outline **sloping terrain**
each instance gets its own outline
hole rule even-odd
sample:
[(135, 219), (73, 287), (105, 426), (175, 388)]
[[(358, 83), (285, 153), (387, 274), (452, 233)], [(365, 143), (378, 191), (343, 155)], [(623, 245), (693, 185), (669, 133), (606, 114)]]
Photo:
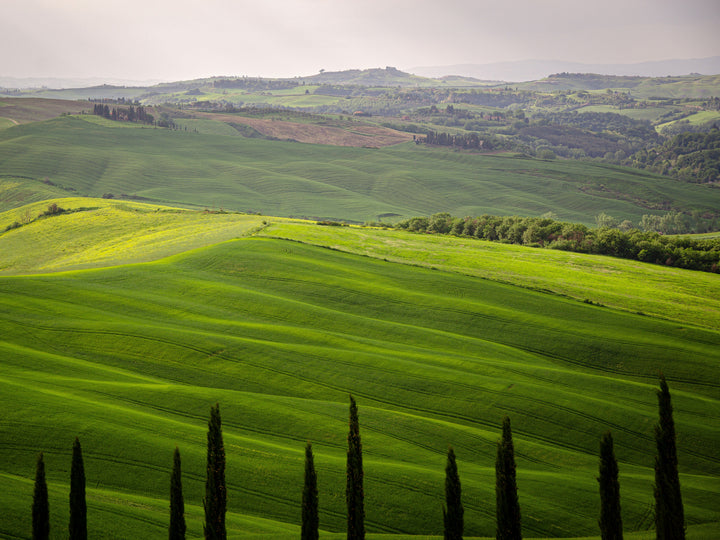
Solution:
[[(167, 492), (174, 445), (183, 455), (184, 486), (191, 537), (201, 535), (205, 432), (210, 405), (220, 402), (228, 461), (230, 537), (249, 538), (261, 533), (278, 538), (298, 535), (304, 441), (313, 441), (318, 471), (322, 530), (341, 534), (344, 529), (344, 466), (349, 392), (358, 400), (365, 459), (367, 528), (371, 533), (440, 535), (445, 455), (449, 444), (456, 450), (463, 488), (467, 537), (494, 535), (494, 457), (503, 414), (512, 418), (525, 537), (596, 535), (597, 528), (597, 448), (601, 432), (611, 428), (616, 442), (626, 530), (650, 528), (658, 369), (666, 372), (673, 395), (687, 524), (717, 533), (720, 462), (714, 450), (718, 445), (720, 333), (716, 330), (619, 311), (475, 277), (450, 258), (446, 272), (345, 253), (308, 244), (320, 241), (296, 231), (296, 240), (242, 238), (146, 264), (45, 275), (0, 277), (1, 387), (0, 503), (5, 507), (0, 530), (9, 537), (26, 535), (35, 455), (45, 451), (55, 531), (64, 530), (71, 443), (79, 435), (85, 455), (91, 536), (102, 539), (110, 529), (128, 538), (164, 536), (167, 519)], [(326, 235), (339, 234), (331, 246), (347, 245), (346, 228), (312, 227)], [(606, 283), (588, 272), (585, 285), (602, 299)], [(445, 254), (429, 241), (423, 256), (444, 259)], [(637, 289), (639, 299), (653, 290)], [(524, 248), (542, 258), (545, 252)]]
[(78, 114), (84, 111), (91, 110), (91, 105), (87, 102), (58, 99), (24, 98), (9, 98), (3, 97), (0, 103), (0, 119), (5, 119), (15, 125), (38, 121), (46, 120), (60, 116), (63, 114)]
[(254, 118), (231, 115), (196, 113), (199, 117), (233, 124), (237, 123), (249, 126), (266, 136), (282, 140), (291, 140), (303, 143), (359, 147), (380, 147), (389, 146), (412, 140), (412, 135), (402, 132), (374, 125), (348, 123), (343, 127), (332, 125), (324, 125), (308, 123), (292, 122), (261, 118)]
[(592, 224), (600, 212), (638, 224), (643, 214), (663, 213), (669, 210), (715, 212), (720, 205), (720, 191), (630, 169), (570, 161), (546, 161), (514, 155), (486, 155), (455, 152), (408, 144), (376, 149), (305, 144), (149, 128), (118, 122), (115, 127), (88, 121), (97, 117), (63, 117), (41, 123), (14, 127), (0, 132), (0, 171), (6, 175), (40, 183), (46, 179), (71, 193), (98, 197), (108, 194), (140, 197), (151, 203), (258, 212), (280, 216), (336, 218), (364, 222), (389, 214), (398, 218), (448, 211), (454, 215), (540, 215), (552, 211), (561, 219)]

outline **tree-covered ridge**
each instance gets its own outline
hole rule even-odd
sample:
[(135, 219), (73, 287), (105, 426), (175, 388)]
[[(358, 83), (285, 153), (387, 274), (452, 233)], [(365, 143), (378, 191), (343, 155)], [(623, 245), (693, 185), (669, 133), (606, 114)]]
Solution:
[(684, 181), (700, 183), (720, 181), (720, 129), (716, 128), (706, 133), (697, 133), (687, 132), (676, 135), (659, 146), (649, 150), (641, 150), (629, 158), (627, 164), (659, 173), (672, 176)]
[(438, 213), (428, 218), (419, 217), (399, 222), (397, 228), (423, 233), (450, 234), (494, 241), (584, 253), (606, 255), (681, 268), (714, 272), (720, 271), (720, 239), (695, 239), (687, 237), (669, 237), (654, 231), (641, 231), (637, 229), (622, 230), (606, 225), (615, 225), (609, 216), (598, 216), (601, 227), (593, 229), (581, 224), (556, 221), (547, 217), (489, 216), (456, 218), (447, 213)]

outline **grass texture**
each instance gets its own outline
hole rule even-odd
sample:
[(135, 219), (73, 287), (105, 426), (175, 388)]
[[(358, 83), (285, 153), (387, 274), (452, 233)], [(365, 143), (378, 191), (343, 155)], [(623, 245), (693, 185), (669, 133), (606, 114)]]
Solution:
[[(322, 537), (340, 537), (344, 529), (344, 474), (349, 392), (358, 402), (365, 463), (367, 527), (373, 538), (421, 538), (442, 535), (443, 468), (448, 444), (455, 448), (462, 485), (467, 537), (494, 537), (494, 457), (503, 414), (512, 417), (525, 537), (597, 536), (597, 452), (601, 432), (612, 428), (619, 462), (624, 522), (632, 538), (647, 538), (651, 520), (657, 373), (664, 370), (673, 396), (686, 520), (699, 539), (717, 534), (720, 520), (720, 460), (717, 453), (720, 406), (720, 333), (715, 329), (614, 310), (469, 275), (461, 265), (446, 260), (447, 272), (314, 246), (308, 229), (303, 242), (255, 236), (224, 242), (149, 263), (40, 275), (0, 277), (0, 406), (4, 412), (0, 422), (0, 536), (28, 538), (35, 456), (45, 451), (54, 535), (65, 531), (71, 445), (76, 434), (83, 444), (88, 488), (90, 535), (94, 538), (160, 538), (166, 536), (169, 482), (174, 445), (181, 450), (190, 538), (201, 537), (205, 439), (210, 405), (220, 402), (227, 455), (229, 537), (236, 538), (285, 538), (298, 536), (305, 441), (312, 440), (318, 474)], [(333, 228), (337, 244), (351, 245), (345, 228)], [(267, 234), (290, 234), (283, 224), (270, 227)], [(428, 242), (426, 252), (450, 248)]]
[(713, 211), (720, 207), (720, 191), (705, 186), (689, 184), (624, 168), (569, 161), (549, 161), (504, 155), (483, 155), (428, 148), (410, 143), (381, 149), (339, 147), (253, 139), (234, 136), (148, 128), (118, 129), (81, 117), (63, 117), (43, 122), (17, 126), (0, 131), (0, 169), (6, 175), (26, 179), (30, 190), (46, 178), (76, 194), (99, 197), (107, 193), (145, 197), (155, 204), (218, 208), (288, 217), (304, 216), (366, 221), (382, 216), (409, 217), (447, 211), (457, 216), (482, 214), (538, 216), (551, 211), (563, 220), (594, 224), (594, 217), (601, 212), (638, 223), (643, 214), (663, 212), (667, 209)]

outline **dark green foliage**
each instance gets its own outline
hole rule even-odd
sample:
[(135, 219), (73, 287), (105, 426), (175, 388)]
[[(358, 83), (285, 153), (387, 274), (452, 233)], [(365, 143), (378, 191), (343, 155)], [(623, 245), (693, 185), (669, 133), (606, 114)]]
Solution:
[(701, 183), (717, 181), (720, 177), (720, 130), (712, 129), (707, 133), (694, 133), (686, 132), (678, 134), (659, 147), (648, 150), (642, 150), (634, 154), (627, 160), (628, 164), (655, 172), (672, 176), (690, 182)]
[(225, 516), (226, 512), (227, 496), (225, 480), (225, 454), (222, 433), (222, 429), (219, 404), (211, 408), (211, 415), (208, 423), (207, 446), (207, 465), (206, 488), (204, 502), (205, 517), (204, 536), (206, 540), (226, 540)]
[(49, 537), (49, 530), (50, 526), (49, 519), (49, 512), (48, 491), (46, 481), (43, 453), (40, 453), (37, 460), (32, 509), (32, 540), (47, 540)]
[(318, 499), (317, 480), (311, 443), (308, 442), (305, 450), (305, 468), (304, 485), (302, 499), (302, 525), (301, 536), (302, 540), (318, 540), (319, 534)]
[(361, 540), (365, 538), (364, 517), (365, 517), (364, 506), (362, 448), (359, 430), (357, 407), (354, 398), (350, 395), (349, 425), (347, 459), (347, 481), (346, 492), (347, 514), (347, 540)]
[(85, 476), (81, 445), (78, 438), (76, 436), (73, 447), (71, 471), (69, 536), (70, 540), (87, 540), (87, 512), (85, 490)]
[(681, 540), (685, 538), (684, 512), (680, 488), (676, 447), (676, 440), (670, 392), (664, 376), (660, 374), (660, 388), (658, 392), (659, 410), (659, 422), (655, 429), (657, 452), (655, 463), (655, 513), (656, 535), (659, 540)]
[(111, 110), (107, 105), (95, 104), (93, 108), (93, 114), (99, 116), (118, 121), (137, 122), (139, 123), (150, 124), (154, 123), (154, 117), (146, 112), (146, 109), (142, 106), (131, 106), (128, 108), (122, 108), (118, 107)]
[[(591, 229), (581, 224), (561, 222), (546, 217), (490, 216), (456, 218), (446, 213), (438, 213), (428, 218), (418, 217), (399, 222), (395, 227), (413, 232), (447, 234), (475, 237), (479, 239), (583, 253), (599, 254), (695, 270), (714, 272), (720, 271), (720, 239), (696, 239), (664, 236), (656, 232), (633, 229), (626, 232), (618, 229), (605, 227)], [(648, 227), (656, 221), (652, 216), (644, 216), (640, 226)], [(699, 222), (687, 226), (685, 232), (704, 225)], [(675, 213), (676, 222), (683, 215)], [(714, 221), (709, 227), (714, 228), (718, 225)]]
[(423, 141), (427, 144), (445, 146), (454, 146), (472, 149), (478, 149), (481, 147), (482, 143), (477, 133), (471, 133), (466, 135), (458, 134), (438, 133), (430, 130)]
[(503, 430), (502, 437), (497, 446), (496, 475), (496, 512), (497, 520), (496, 539), (501, 540), (517, 540), (522, 538), (520, 512), (516, 482), (516, 467), (514, 457), (514, 448), (509, 418), (505, 416), (503, 420)]
[(186, 526), (184, 514), (184, 501), (182, 488), (181, 459), (178, 447), (174, 449), (173, 462), (173, 467), (171, 475), (170, 498), (170, 513), (169, 540), (185, 540)]
[(445, 470), (446, 475), (445, 480), (445, 506), (443, 507), (444, 535), (444, 540), (461, 540), (463, 536), (464, 523), (463, 518), (464, 511), (461, 500), (461, 485), (458, 473), (455, 455), (452, 446), (448, 451), (447, 462)]
[(600, 498), (601, 503), (599, 524), (602, 540), (622, 540), (623, 536), (617, 461), (615, 457), (612, 435), (609, 431), (603, 434), (600, 444), (599, 484)]

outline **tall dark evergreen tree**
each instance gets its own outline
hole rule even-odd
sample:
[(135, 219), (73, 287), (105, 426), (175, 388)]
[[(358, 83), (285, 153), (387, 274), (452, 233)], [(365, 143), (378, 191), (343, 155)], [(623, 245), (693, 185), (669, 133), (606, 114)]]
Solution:
[(654, 486), (656, 537), (660, 540), (683, 540), (685, 536), (684, 513), (679, 481), (675, 431), (670, 393), (664, 375), (660, 374), (660, 389), (657, 394), (659, 403), (659, 422), (655, 429), (657, 452), (655, 463), (655, 488)]
[(620, 500), (620, 491), (618, 477), (618, 468), (615, 456), (613, 439), (611, 434), (608, 430), (602, 437), (600, 444), (599, 482), (600, 500), (600, 515), (599, 524), (602, 540), (622, 540), (623, 536)]
[(81, 445), (78, 438), (76, 436), (73, 446), (71, 469), (70, 504), (69, 536), (70, 540), (87, 540), (87, 514), (85, 488), (85, 476)]
[(45, 469), (43, 453), (41, 452), (37, 459), (32, 510), (32, 540), (47, 540), (49, 536), (50, 521), (49, 514), (49, 509), (48, 492), (45, 473)]
[(496, 510), (497, 520), (496, 539), (501, 540), (521, 540), (521, 521), (516, 482), (516, 467), (514, 457), (514, 448), (509, 418), (505, 416), (503, 420), (503, 428), (502, 439), (498, 442), (496, 466)]
[(347, 481), (346, 492), (347, 514), (347, 540), (365, 540), (364, 520), (365, 515), (364, 508), (363, 473), (362, 454), (362, 448), (359, 430), (357, 407), (354, 398), (350, 396), (349, 426), (347, 460)]
[(173, 467), (171, 475), (170, 496), (170, 513), (169, 540), (185, 540), (186, 526), (184, 514), (184, 501), (182, 488), (181, 465), (181, 459), (178, 447), (176, 446), (173, 457)]
[(444, 535), (444, 540), (462, 540), (464, 525), (463, 517), (464, 511), (461, 500), (461, 485), (457, 468), (455, 453), (451, 446), (448, 451), (447, 462), (445, 470), (446, 475), (445, 480), (445, 506), (443, 507)]
[(308, 441), (305, 451), (305, 469), (304, 486), (302, 498), (302, 521), (301, 540), (318, 540), (319, 536), (318, 495), (317, 484), (317, 480), (311, 443)]
[(204, 534), (205, 540), (226, 540), (225, 516), (226, 512), (227, 496), (225, 481), (225, 454), (223, 442), (221, 419), (218, 403), (212, 408), (208, 425), (207, 444), (207, 465), (206, 488), (204, 503), (205, 515)]

